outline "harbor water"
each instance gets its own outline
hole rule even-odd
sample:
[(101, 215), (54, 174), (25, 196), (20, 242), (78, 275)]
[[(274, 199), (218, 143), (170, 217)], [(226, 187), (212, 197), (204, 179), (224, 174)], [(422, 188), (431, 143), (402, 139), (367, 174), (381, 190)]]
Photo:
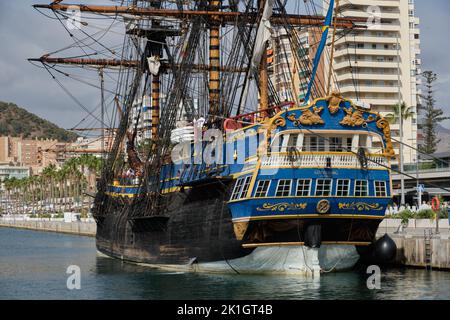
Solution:
[[(98, 255), (95, 246), (95, 238), (8, 228), (0, 228), (0, 299), (195, 299), (361, 299), (431, 299), (450, 299), (450, 272), (442, 271), (429, 271), (421, 269), (381, 269), (380, 289), (368, 289), (367, 280), (370, 275), (361, 269), (349, 272), (327, 273), (315, 279), (296, 276), (227, 275), (215, 275), (157, 271), (144, 267), (126, 263)], [(66, 273), (69, 266), (78, 266), (80, 271), (80, 289), (68, 289), (67, 282), (72, 273)]]

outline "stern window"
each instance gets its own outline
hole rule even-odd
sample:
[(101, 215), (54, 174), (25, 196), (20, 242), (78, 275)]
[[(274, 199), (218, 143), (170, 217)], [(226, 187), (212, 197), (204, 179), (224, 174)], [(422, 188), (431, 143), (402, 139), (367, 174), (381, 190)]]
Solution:
[(248, 190), (250, 182), (251, 176), (246, 176), (248, 177), (238, 179), (234, 187), (230, 200), (236, 200), (241, 198), (246, 195), (246, 193)]
[(338, 137), (331, 137), (329, 141), (330, 144), (329, 147), (330, 152), (342, 152), (342, 138)]
[(375, 196), (378, 197), (387, 197), (386, 181), (375, 181)]
[(311, 181), (312, 180), (306, 179), (299, 179), (297, 183), (297, 187), (296, 196), (308, 196), (310, 195)]
[(239, 198), (244, 198), (247, 194), (249, 188), (251, 177), (252, 176), (247, 176), (245, 179), (243, 187)]
[(279, 180), (277, 188), (276, 196), (279, 197), (289, 196), (290, 194), (292, 182), (292, 180), (282, 179), (283, 180)]
[(329, 196), (331, 195), (332, 179), (318, 179), (316, 185), (316, 190), (315, 195), (318, 196)]
[(355, 180), (355, 196), (358, 197), (363, 197), (368, 196), (368, 184), (367, 180)]
[(259, 180), (258, 183), (257, 188), (255, 193), (255, 197), (266, 197), (269, 189), (270, 181), (271, 180)]
[(336, 195), (339, 196), (348, 196), (349, 194), (350, 184), (350, 180), (348, 180), (338, 179), (337, 182)]

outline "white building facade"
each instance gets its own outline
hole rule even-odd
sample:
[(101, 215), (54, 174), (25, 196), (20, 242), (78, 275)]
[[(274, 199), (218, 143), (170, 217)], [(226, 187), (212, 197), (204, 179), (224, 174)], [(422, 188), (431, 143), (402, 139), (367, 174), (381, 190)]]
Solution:
[[(367, 18), (367, 29), (361, 30), (355, 30), (350, 33), (343, 31), (337, 32), (333, 64), (334, 74), (332, 78), (332, 88), (341, 92), (344, 97), (351, 99), (364, 101), (371, 104), (373, 110), (385, 115), (394, 112), (399, 101), (403, 102), (415, 112), (414, 116), (403, 120), (403, 142), (414, 147), (417, 147), (417, 109), (421, 71), (419, 18), (415, 16), (414, 0), (341, 0), (337, 10), (339, 16), (361, 18)], [(404, 163), (413, 163), (416, 159), (416, 153), (412, 148), (404, 147)], [(400, 140), (400, 131), (399, 118), (395, 123), (391, 124), (392, 138)], [(399, 142), (393, 142), (397, 155), (399, 150)], [(323, 1), (323, 8), (328, 9), (328, 1)], [(325, 68), (329, 67), (329, 61), (325, 61)]]

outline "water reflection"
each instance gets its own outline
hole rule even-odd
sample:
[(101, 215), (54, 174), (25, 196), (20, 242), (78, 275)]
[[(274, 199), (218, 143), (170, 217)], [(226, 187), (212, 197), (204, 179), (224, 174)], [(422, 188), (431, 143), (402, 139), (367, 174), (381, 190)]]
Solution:
[[(336, 273), (329, 273), (315, 279), (298, 276), (268, 275), (218, 275), (175, 272), (163, 272), (97, 255), (94, 239), (67, 235), (0, 228), (0, 299), (244, 299), (433, 299), (450, 299), (450, 272), (442, 272), (413, 269), (382, 269), (381, 290), (369, 290), (366, 285), (368, 275), (363, 268), (352, 272)], [(81, 290), (68, 290), (66, 286), (67, 275), (66, 270), (71, 263), (81, 267)]]

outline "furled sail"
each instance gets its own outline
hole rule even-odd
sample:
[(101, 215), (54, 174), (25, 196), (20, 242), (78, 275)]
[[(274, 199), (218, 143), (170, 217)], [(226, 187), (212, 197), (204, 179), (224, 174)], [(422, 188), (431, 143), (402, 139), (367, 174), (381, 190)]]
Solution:
[(274, 0), (266, 0), (261, 20), (259, 24), (255, 42), (253, 54), (251, 62), (251, 67), (256, 71), (259, 67), (261, 60), (263, 54), (266, 49), (266, 42), (270, 39), (272, 31), (270, 20), (272, 15), (273, 11)]
[[(262, 16), (258, 26), (252, 57), (250, 62), (250, 66), (251, 72), (247, 73), (249, 77), (254, 73), (258, 72), (262, 57), (266, 48), (266, 42), (270, 39), (272, 32), (271, 24), (270, 19), (273, 13), (274, 0), (266, 0), (265, 3)], [(249, 86), (250, 81), (246, 80), (245, 85), (243, 91), (243, 95), (240, 106), (240, 110), (244, 110), (246, 102)]]
[(161, 65), (160, 60), (158, 56), (152, 56), (147, 58), (148, 62), (148, 65), (150, 73), (154, 76), (156, 76), (159, 74), (159, 70)]

